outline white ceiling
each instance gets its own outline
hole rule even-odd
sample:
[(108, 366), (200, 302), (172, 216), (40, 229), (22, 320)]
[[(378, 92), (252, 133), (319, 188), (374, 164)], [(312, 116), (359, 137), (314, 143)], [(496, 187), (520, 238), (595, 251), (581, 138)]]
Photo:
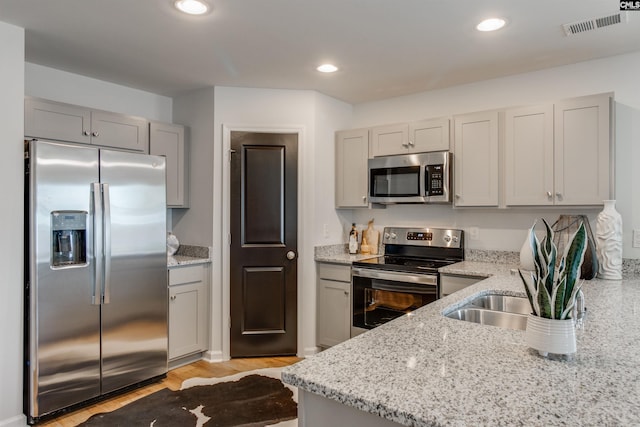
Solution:
[[(315, 90), (353, 104), (365, 102), (640, 50), (640, 11), (628, 12), (629, 22), (566, 37), (561, 24), (619, 13), (619, 0), (209, 0), (214, 10), (204, 17), (183, 16), (173, 9), (171, 0), (0, 0), (0, 20), (26, 29), (26, 61), (168, 96), (207, 86), (231, 86)], [(473, 28), (480, 20), (495, 15), (506, 17), (508, 25), (496, 33), (480, 33)], [(315, 72), (315, 66), (330, 61), (341, 67), (337, 73), (326, 75)]]

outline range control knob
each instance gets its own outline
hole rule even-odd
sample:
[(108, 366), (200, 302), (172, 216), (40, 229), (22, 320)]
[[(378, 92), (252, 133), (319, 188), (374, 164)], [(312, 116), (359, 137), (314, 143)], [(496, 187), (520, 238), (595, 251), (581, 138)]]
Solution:
[(450, 243), (452, 239), (453, 238), (449, 235), (445, 235), (444, 238), (443, 238), (446, 243)]
[(454, 243), (457, 243), (459, 240), (458, 236), (453, 236), (453, 238), (452, 238)]
[(384, 239), (389, 239), (390, 236), (389, 233), (384, 233)]
[(390, 239), (394, 240), (398, 238), (397, 237), (396, 233), (391, 232), (390, 235)]

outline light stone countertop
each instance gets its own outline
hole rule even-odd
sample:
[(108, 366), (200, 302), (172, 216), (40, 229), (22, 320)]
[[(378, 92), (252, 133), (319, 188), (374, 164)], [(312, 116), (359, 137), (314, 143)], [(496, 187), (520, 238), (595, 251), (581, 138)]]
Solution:
[(334, 244), (330, 245), (318, 246), (314, 247), (314, 260), (317, 262), (323, 262), (350, 265), (355, 261), (359, 261), (365, 259), (382, 256), (383, 252), (383, 248), (380, 247), (379, 254), (364, 254), (360, 253), (352, 255), (348, 253), (348, 244)]
[(176, 252), (173, 256), (167, 255), (167, 265), (169, 269), (182, 266), (190, 265), (206, 264), (212, 262), (211, 255), (213, 251), (211, 247), (207, 247), (190, 245), (181, 244)]
[(467, 261), (463, 261), (439, 269), (438, 271), (442, 274), (465, 275), (472, 276), (489, 277), (497, 275), (501, 275), (505, 276), (513, 274), (519, 277), (517, 274), (518, 264), (505, 264), (489, 262)]
[[(415, 311), (412, 315), (402, 317), (285, 368), (282, 375), (284, 381), (301, 389), (408, 426), (492, 426), (507, 425), (540, 426), (563, 425), (599, 426), (640, 425), (640, 278), (617, 281), (592, 280), (583, 283), (587, 313), (583, 327), (577, 330), (577, 353), (573, 361), (556, 361), (544, 359), (525, 345), (525, 331), (517, 331), (446, 318), (442, 314), (465, 304), (478, 294), (492, 292), (524, 296), (522, 281), (506, 267), (500, 273)], [(452, 272), (482, 273), (476, 264), (450, 266)]]

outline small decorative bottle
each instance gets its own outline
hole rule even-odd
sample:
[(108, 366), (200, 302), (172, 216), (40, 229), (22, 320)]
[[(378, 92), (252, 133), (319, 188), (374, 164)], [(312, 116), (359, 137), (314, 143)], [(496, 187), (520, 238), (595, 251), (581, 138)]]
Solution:
[(612, 280), (618, 280), (622, 279), (622, 222), (621, 215), (615, 210), (615, 200), (604, 200), (604, 209), (597, 215), (596, 230), (596, 247), (599, 264), (598, 278)]
[(357, 254), (358, 248), (358, 231), (356, 227), (355, 223), (352, 223), (352, 227), (350, 232), (349, 235), (349, 253), (352, 254)]

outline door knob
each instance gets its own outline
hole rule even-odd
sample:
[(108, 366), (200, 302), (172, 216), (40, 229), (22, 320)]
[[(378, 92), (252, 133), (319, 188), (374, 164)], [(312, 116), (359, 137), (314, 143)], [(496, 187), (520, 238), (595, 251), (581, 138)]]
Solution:
[(296, 257), (296, 253), (293, 251), (288, 251), (286, 255), (286, 256), (288, 260), (292, 260)]

